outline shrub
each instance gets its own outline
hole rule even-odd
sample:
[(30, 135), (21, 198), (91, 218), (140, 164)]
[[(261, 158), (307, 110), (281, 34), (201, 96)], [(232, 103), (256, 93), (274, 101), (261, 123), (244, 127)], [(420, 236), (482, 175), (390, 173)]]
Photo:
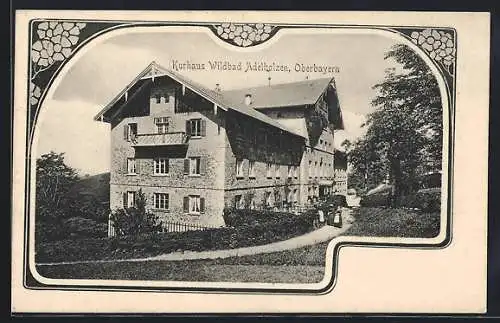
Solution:
[(387, 193), (383, 194), (382, 193), (380, 194), (375, 194), (369, 195), (362, 197), (361, 201), (360, 202), (360, 206), (369, 207), (382, 207), (389, 206), (389, 196)]
[(413, 194), (403, 197), (401, 205), (408, 208), (417, 208), (425, 212), (432, 212), (440, 210), (441, 202), (441, 190), (438, 188), (433, 188), (431, 189), (423, 189)]
[(136, 198), (134, 207), (123, 209), (118, 209), (112, 212), (110, 218), (114, 226), (117, 233), (121, 235), (135, 235), (143, 233), (156, 233), (161, 231), (162, 225), (157, 216), (145, 209), (146, 201), (145, 195), (140, 189)]
[(103, 223), (97, 223), (95, 220), (86, 218), (78, 217), (75, 217), (64, 220), (62, 229), (66, 237), (106, 237), (107, 233), (107, 224)]
[(318, 215), (312, 210), (299, 215), (288, 213), (251, 210), (226, 210), (226, 218), (232, 221), (233, 227), (220, 228), (201, 231), (173, 232), (157, 234), (153, 232), (144, 232), (128, 236), (118, 236), (114, 238), (66, 240), (54, 242), (41, 243), (36, 245), (37, 251), (37, 262), (83, 260), (141, 258), (179, 251), (201, 251), (237, 248), (259, 245), (285, 240), (312, 230), (312, 220)]

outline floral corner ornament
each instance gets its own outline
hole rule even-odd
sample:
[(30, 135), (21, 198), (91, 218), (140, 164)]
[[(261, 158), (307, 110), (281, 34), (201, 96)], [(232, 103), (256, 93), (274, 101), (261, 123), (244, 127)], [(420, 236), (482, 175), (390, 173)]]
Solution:
[(429, 54), (430, 58), (445, 65), (446, 67), (450, 68), (454, 63), (456, 55), (456, 51), (454, 39), (451, 33), (440, 30), (430, 29), (426, 29), (420, 32), (415, 31), (411, 33), (411, 39), (413, 42), (421, 47)]
[(219, 38), (231, 44), (241, 47), (247, 47), (259, 44), (270, 38), (276, 29), (276, 27), (264, 23), (249, 24), (221, 23), (223, 24), (214, 25), (214, 31)]
[(42, 82), (37, 80), (42, 72), (46, 71), (57, 62), (61, 62), (70, 57), (73, 51), (74, 46), (78, 43), (81, 30), (87, 25), (83, 23), (65, 22), (51, 21), (43, 21), (36, 25), (36, 33), (33, 34), (33, 41), (30, 52), (32, 65), (31, 69), (30, 98), (30, 105), (36, 105), (40, 99)]

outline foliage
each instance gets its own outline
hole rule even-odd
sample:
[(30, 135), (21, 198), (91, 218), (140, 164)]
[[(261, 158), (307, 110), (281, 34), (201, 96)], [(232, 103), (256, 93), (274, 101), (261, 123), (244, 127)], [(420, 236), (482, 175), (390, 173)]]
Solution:
[(38, 262), (72, 261), (83, 260), (114, 259), (139, 258), (159, 255), (166, 253), (181, 251), (202, 251), (238, 248), (266, 244), (289, 239), (295, 236), (303, 234), (312, 230), (312, 219), (317, 216), (315, 212), (311, 211), (301, 215), (263, 211), (249, 210), (235, 210), (225, 216), (236, 226), (231, 227), (198, 231), (158, 233), (146, 233), (112, 238), (65, 240), (37, 244), (36, 256)]
[(430, 238), (435, 237), (439, 234), (440, 228), (440, 216), (439, 212), (429, 212), (423, 213), (400, 208), (396, 209), (371, 207), (363, 207), (355, 211), (354, 217), (357, 219), (343, 234), (348, 236), (377, 237), (395, 237), (418, 238)]
[(162, 227), (162, 224), (156, 215), (146, 210), (146, 198), (142, 190), (139, 190), (136, 195), (133, 207), (114, 210), (111, 214), (110, 218), (115, 228), (116, 232), (122, 235), (134, 235), (146, 233), (155, 233), (160, 231)]
[(394, 187), (392, 202), (395, 206), (399, 205), (401, 196), (410, 193), (414, 188), (417, 175), (441, 163), (442, 133), (442, 109), (439, 88), (435, 77), (422, 59), (412, 50), (404, 45), (395, 45), (386, 55), (385, 59), (394, 59), (401, 67), (397, 73), (395, 68), (387, 69), (384, 81), (372, 87), (379, 92), (371, 104), (377, 109), (368, 115), (366, 123), (367, 130), (366, 135), (355, 143), (349, 154), (349, 159), (358, 175), (365, 174), (365, 187), (375, 186), (388, 176)]
[(425, 212), (436, 212), (440, 211), (441, 203), (441, 190), (438, 188), (428, 189), (420, 190), (417, 192), (403, 197), (401, 203), (402, 206), (409, 208), (414, 208), (419, 209)]
[(62, 227), (64, 233), (66, 237), (74, 237), (83, 238), (94, 237), (98, 238), (107, 236), (107, 223), (98, 223), (92, 219), (79, 217), (73, 217), (64, 221)]
[(59, 153), (51, 152), (42, 156), (36, 160), (36, 210), (37, 220), (54, 223), (59, 223), (61, 219), (67, 217), (71, 210), (71, 202), (68, 198), (67, 194), (72, 186), (77, 182), (78, 178), (76, 171), (72, 168), (66, 165), (64, 161), (64, 153)]

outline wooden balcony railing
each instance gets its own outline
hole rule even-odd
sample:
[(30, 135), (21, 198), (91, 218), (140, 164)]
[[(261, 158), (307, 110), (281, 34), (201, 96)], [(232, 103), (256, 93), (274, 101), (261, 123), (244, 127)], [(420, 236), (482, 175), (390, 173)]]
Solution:
[(189, 138), (188, 137), (185, 132), (169, 132), (167, 133), (140, 134), (135, 135), (135, 136), (132, 140), (132, 145), (136, 147), (145, 146), (161, 146), (178, 145), (182, 145), (187, 144)]

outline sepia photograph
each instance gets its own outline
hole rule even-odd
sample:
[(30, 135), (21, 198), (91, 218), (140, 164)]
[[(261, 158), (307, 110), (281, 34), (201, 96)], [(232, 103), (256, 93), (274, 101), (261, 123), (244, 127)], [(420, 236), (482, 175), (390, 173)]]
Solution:
[[(179, 309), (230, 310), (270, 311), (276, 296), (308, 301), (291, 310), (359, 312), (392, 310), (407, 312), (448, 308), (453, 296), (463, 295), (463, 309), (481, 310), (481, 274), (456, 285), (465, 274), (482, 271), (484, 220), (483, 135), (487, 121), (482, 64), (458, 73), (474, 55), (482, 55), (486, 37), (473, 36), (464, 29), (460, 15), (450, 15), (449, 23), (432, 22), (423, 15), (338, 15), (338, 22), (316, 12), (297, 20), (273, 13), (230, 14), (164, 13), (58, 13), (47, 11), (44, 15), (26, 12), (19, 17), (16, 83), (14, 222), (13, 228), (17, 294), (54, 296), (30, 307), (42, 306), (47, 310), (61, 297), (92, 309), (161, 311)], [(156, 296), (169, 303), (164, 307), (146, 300)], [(405, 25), (397, 17), (407, 17), (413, 23)], [(458, 287), (470, 286), (469, 292), (459, 293)]]
[[(45, 101), (38, 120), (34, 146), (36, 161), (35, 238), (36, 270), (48, 278), (284, 283), (315, 283), (323, 281), (327, 244), (337, 236), (421, 238), (436, 238), (441, 228), (443, 121), (450, 107), (442, 105), (441, 93), (435, 75), (406, 39), (395, 39), (379, 33), (284, 33), (274, 44), (247, 52), (228, 49), (204, 31), (173, 31), (163, 28), (135, 32), (133, 28), (99, 43), (81, 55), (55, 87), (51, 98)], [(80, 31), (88, 27), (83, 23), (35, 22), (36, 34), (31, 56), (35, 73), (55, 62), (66, 45), (77, 42)], [(409, 35), (427, 46), (445, 67), (452, 68), (455, 52), (452, 31), (425, 30)], [(221, 24), (216, 32), (243, 45), (269, 37), (271, 26), (263, 24), (247, 25)]]

